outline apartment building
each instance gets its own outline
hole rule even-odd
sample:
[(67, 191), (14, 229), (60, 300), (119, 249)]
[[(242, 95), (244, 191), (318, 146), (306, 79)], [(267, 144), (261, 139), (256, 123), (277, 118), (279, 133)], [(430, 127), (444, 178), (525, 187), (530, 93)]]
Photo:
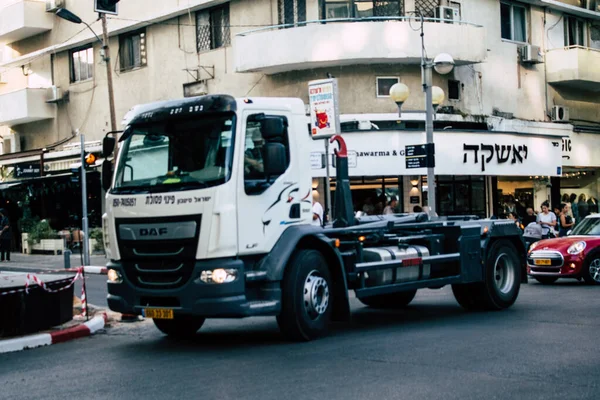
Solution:
[[(437, 110), (435, 128), (438, 209), (441, 214), (497, 215), (508, 194), (514, 196), (524, 205), (538, 207), (543, 200), (557, 201), (564, 192), (589, 201), (592, 210), (600, 185), (600, 6), (593, 0), (230, 0), (120, 0), (117, 14), (107, 18), (117, 122), (136, 104), (208, 93), (225, 93), (237, 96), (294, 96), (308, 102), (307, 82), (334, 75), (339, 81), (342, 129), (350, 150), (350, 169), (355, 206), (360, 210), (369, 196), (375, 204), (378, 198), (397, 196), (404, 211), (426, 204), (427, 181), (424, 171), (405, 168), (404, 145), (424, 143), (424, 103), (420, 66), (423, 49), (429, 59), (443, 52), (452, 55), (456, 66), (447, 76), (434, 73), (433, 82), (446, 93)], [(32, 176), (13, 172), (27, 170), (51, 180), (67, 171), (79, 154), (77, 131), (85, 134), (88, 151), (99, 151), (99, 142), (110, 129), (106, 66), (99, 38), (103, 30), (92, 0), (0, 0), (0, 135), (4, 138), (0, 164), (13, 185)], [(389, 96), (390, 87), (400, 81), (408, 86), (411, 93), (398, 118), (397, 107)], [(70, 10), (89, 25), (71, 23), (54, 15), (58, 6)], [(325, 171), (315, 164), (315, 184), (323, 191)], [(323, 151), (323, 143), (315, 142), (314, 157)]]

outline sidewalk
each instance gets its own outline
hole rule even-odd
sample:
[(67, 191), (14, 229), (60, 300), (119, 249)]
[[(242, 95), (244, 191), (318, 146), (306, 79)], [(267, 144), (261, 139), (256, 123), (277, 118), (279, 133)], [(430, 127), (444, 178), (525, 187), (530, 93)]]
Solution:
[[(47, 255), (39, 254), (29, 255), (17, 253), (11, 253), (11, 262), (0, 262), (0, 270), (10, 270), (14, 268), (21, 270), (25, 269), (38, 270), (47, 270), (64, 269), (64, 259), (63, 255)], [(103, 255), (92, 255), (90, 258), (90, 266), (105, 266), (107, 261), (106, 257)], [(71, 268), (81, 267), (82, 261), (80, 254), (74, 254), (70, 256)]]

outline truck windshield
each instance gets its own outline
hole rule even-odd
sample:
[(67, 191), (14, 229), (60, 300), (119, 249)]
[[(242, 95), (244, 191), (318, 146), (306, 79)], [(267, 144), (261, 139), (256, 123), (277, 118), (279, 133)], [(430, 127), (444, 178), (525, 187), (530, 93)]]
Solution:
[(208, 117), (131, 126), (128, 136), (123, 143), (113, 193), (141, 193), (189, 190), (214, 186), (225, 183), (230, 179), (233, 155), (235, 116), (230, 113), (225, 115), (215, 115)]

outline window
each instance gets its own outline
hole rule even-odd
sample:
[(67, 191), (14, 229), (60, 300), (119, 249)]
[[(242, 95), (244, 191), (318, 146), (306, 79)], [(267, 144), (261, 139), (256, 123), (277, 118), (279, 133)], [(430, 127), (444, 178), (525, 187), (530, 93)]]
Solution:
[(436, 10), (441, 4), (440, 0), (415, 0), (415, 10), (419, 12), (426, 18), (436, 18)]
[(526, 7), (515, 3), (501, 2), (501, 37), (504, 39), (523, 43), (527, 41), (526, 16)]
[(93, 78), (93, 70), (94, 66), (93, 53), (93, 46), (86, 46), (88, 47), (71, 50), (70, 53), (70, 80), (72, 83), (84, 81)]
[(377, 77), (376, 79), (377, 91), (377, 97), (389, 97), (389, 93), (392, 86), (400, 81), (399, 80), (399, 79), (395, 77)]
[[(273, 181), (278, 177), (274, 176), (267, 177), (265, 173), (264, 164), (264, 157), (272, 147), (276, 146), (285, 148), (286, 160), (286, 166), (289, 166), (290, 158), (288, 136), (287, 128), (288, 122), (286, 118), (281, 116), (266, 116), (263, 114), (255, 114), (248, 117), (246, 126), (244, 162), (244, 173), (246, 194), (259, 194), (263, 192), (270, 186), (268, 183)], [(282, 137), (272, 138), (264, 137), (261, 128), (265, 118), (282, 118), (285, 129)]]
[(587, 46), (587, 32), (586, 25), (585, 21), (571, 16), (566, 16), (564, 20), (565, 46)]
[(120, 68), (123, 71), (141, 67), (147, 65), (146, 40), (146, 35), (145, 30), (143, 30), (119, 36), (120, 48), (119, 46)]
[(223, 5), (198, 12), (196, 12), (197, 52), (207, 51), (224, 47), (230, 45), (231, 41), (230, 36), (230, 26), (229, 3)]
[(278, 0), (278, 6), (279, 24), (284, 24), (288, 25), (297, 24), (300, 22), (306, 22), (306, 0)]
[(387, 16), (402, 16), (404, 13), (404, 0), (389, 0), (385, 1), (377, 0), (325, 0), (323, 4), (323, 11), (324, 19), (351, 18), (363, 18)]
[(448, 83), (448, 96), (449, 100), (460, 100), (460, 93), (461, 85), (460, 81), (453, 80), (449, 80)]

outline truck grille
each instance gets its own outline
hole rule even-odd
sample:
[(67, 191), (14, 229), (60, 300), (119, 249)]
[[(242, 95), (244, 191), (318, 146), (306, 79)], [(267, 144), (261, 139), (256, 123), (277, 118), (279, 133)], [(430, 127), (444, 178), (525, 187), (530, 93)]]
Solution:
[(132, 284), (140, 288), (165, 290), (178, 288), (186, 284), (189, 280), (194, 268), (201, 222), (201, 215), (195, 216), (143, 219), (116, 219), (116, 225), (117, 235), (122, 264), (127, 278)]

